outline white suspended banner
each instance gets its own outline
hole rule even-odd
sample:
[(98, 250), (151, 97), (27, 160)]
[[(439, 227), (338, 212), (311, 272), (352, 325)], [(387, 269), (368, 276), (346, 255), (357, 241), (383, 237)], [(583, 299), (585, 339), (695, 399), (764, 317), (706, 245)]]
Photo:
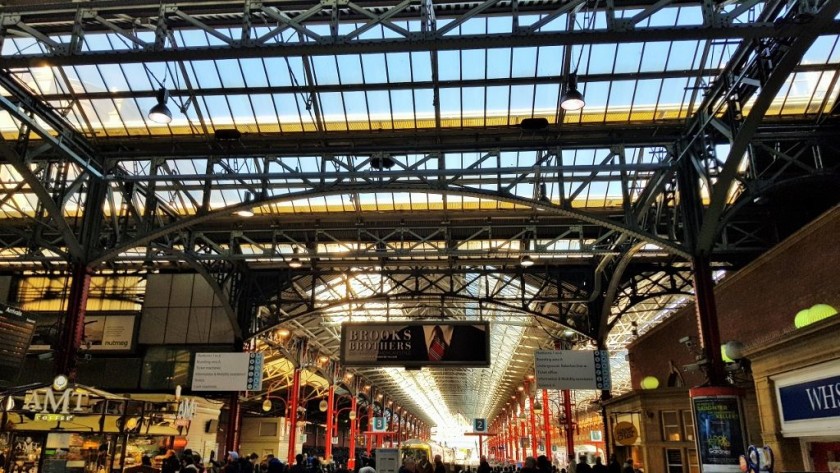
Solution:
[(589, 351), (577, 350), (537, 350), (534, 356), (536, 387), (540, 389), (560, 389), (607, 390), (611, 389), (611, 383), (608, 352), (604, 350)]
[(194, 362), (192, 383), (191, 387), (192, 391), (257, 391), (262, 389), (262, 376), (264, 360), (264, 354), (260, 353), (196, 353)]

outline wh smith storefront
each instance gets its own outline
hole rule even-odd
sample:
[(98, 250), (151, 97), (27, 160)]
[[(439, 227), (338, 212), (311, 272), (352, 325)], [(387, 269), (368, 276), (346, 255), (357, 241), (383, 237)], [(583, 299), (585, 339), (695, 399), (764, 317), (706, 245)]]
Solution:
[(840, 333), (840, 317), (835, 316), (804, 328), (795, 330), (774, 341), (748, 351), (746, 356), (752, 361), (753, 375), (757, 392), (763, 439), (774, 451), (776, 463), (775, 471), (797, 471), (840, 472), (840, 345), (837, 341)]

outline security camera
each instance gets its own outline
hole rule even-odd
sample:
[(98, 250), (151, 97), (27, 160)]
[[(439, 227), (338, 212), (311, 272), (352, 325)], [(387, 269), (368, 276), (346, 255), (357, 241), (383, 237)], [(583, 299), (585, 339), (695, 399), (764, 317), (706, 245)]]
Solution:
[(690, 344), (691, 342), (691, 337), (689, 336), (685, 336), (679, 339), (679, 343), (684, 344)]
[(704, 357), (694, 362), (689, 364), (683, 365), (683, 370), (687, 372), (692, 372), (701, 370), (707, 365), (707, 361)]

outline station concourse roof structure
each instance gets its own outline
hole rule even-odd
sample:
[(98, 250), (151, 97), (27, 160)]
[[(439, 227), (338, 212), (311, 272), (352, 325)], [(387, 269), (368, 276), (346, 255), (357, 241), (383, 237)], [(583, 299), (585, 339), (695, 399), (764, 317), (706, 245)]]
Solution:
[[(692, 298), (691, 263), (708, 259), (718, 278), (746, 263), (837, 201), (840, 2), (829, 0), (467, 0), (178, 1), (112, 0), (68, 2), (6, 0), (0, 12), (0, 271), (23, 276), (65, 274), (81, 264), (106, 277), (134, 277), (139, 283), (119, 286), (123, 297), (141, 298), (144, 275), (157, 271), (193, 271), (208, 279), (223, 299), (241, 338), (269, 351), (276, 331), (286, 329), (336, 359), (342, 321), (420, 320), (489, 321), (493, 364), (487, 369), (359, 369), (355, 372), (437, 428), (456, 433), (471, 418), (494, 418), (531, 369), (533, 351), (560, 342), (580, 349), (609, 348), (616, 393), (630, 389), (624, 345)], [(586, 102), (578, 111), (561, 107), (564, 96), (576, 87)], [(274, 369), (288, 362), (277, 354)]]

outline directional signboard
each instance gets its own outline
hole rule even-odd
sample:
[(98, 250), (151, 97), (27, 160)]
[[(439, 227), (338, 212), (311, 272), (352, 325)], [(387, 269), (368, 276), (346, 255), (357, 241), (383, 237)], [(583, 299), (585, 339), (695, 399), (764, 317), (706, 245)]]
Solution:
[(477, 433), (486, 433), (488, 430), (486, 419), (482, 418), (473, 418), (473, 431)]
[(257, 391), (262, 389), (262, 375), (264, 360), (264, 354), (260, 353), (196, 353), (195, 358), (192, 383), (191, 387), (193, 391)]
[(385, 417), (374, 417), (373, 420), (372, 432), (385, 432), (387, 429), (387, 423)]
[(608, 351), (570, 350), (537, 350), (535, 354), (535, 365), (536, 385), (538, 389), (590, 389), (607, 390), (611, 388)]

